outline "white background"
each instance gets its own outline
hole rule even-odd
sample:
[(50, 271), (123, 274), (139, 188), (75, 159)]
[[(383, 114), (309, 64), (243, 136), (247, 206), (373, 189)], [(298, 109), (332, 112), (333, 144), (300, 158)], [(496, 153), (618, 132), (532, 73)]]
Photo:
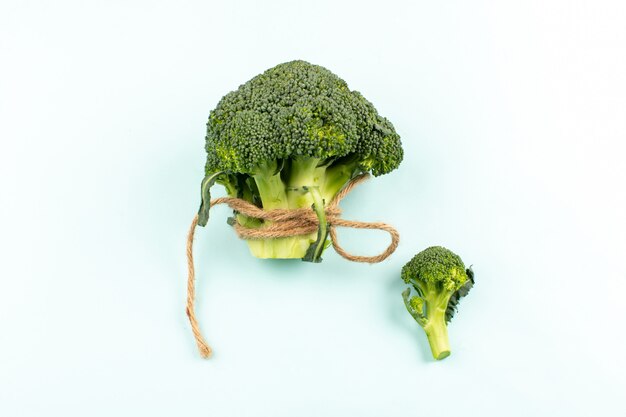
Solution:
[[(432, 416), (625, 415), (626, 211), (626, 3), (619, 1), (323, 1), (312, 2), (2, 1), (0, 13), (0, 415), (5, 416), (348, 416)], [(207, 362), (198, 357), (185, 315), (185, 231), (199, 203), (199, 185), (203, 175), (205, 121), (221, 96), (265, 69), (295, 58), (326, 66), (371, 100), (395, 125), (403, 140), (406, 158), (399, 170), (361, 186), (343, 202), (345, 218), (391, 222), (402, 232), (402, 244), (390, 260), (374, 266), (346, 262), (329, 249), (322, 264), (255, 260), (226, 224), (227, 208), (214, 209), (208, 227), (197, 232), (198, 318), (216, 354)], [(431, 360), (425, 336), (401, 305), (399, 269), (415, 252), (434, 244), (446, 245), (474, 267), (478, 283), (449, 327), (453, 355), (439, 363)], [(340, 230), (341, 241), (351, 252), (372, 254), (386, 245), (387, 237), (376, 232)]]

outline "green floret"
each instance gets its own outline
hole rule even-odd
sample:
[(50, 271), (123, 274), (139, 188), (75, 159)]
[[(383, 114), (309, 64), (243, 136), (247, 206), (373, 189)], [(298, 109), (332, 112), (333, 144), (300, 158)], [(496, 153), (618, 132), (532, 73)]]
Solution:
[(454, 291), (461, 287), (467, 279), (464, 265), (460, 257), (447, 249), (439, 246), (433, 246), (417, 254), (403, 267), (401, 275), (403, 279), (407, 284), (412, 283), (421, 287), (436, 286), (440, 286), (444, 289), (450, 291)]
[(405, 283), (410, 284), (418, 295), (411, 297), (411, 286), (402, 293), (406, 308), (413, 317), (425, 330), (435, 359), (442, 359), (450, 355), (450, 350), (446, 323), (450, 321), (456, 311), (459, 299), (467, 295), (474, 283), (474, 275), (471, 268), (467, 269), (460, 257), (444, 247), (436, 246), (428, 248), (414, 256), (402, 269), (401, 276)]
[[(404, 156), (399, 136), (390, 122), (379, 115), (374, 107), (360, 93), (350, 90), (345, 82), (327, 69), (304, 61), (293, 61), (278, 65), (255, 77), (224, 97), (210, 114), (207, 126), (206, 146), (207, 158), (205, 169), (207, 177), (203, 183), (203, 201), (208, 201), (211, 181), (224, 185), (229, 195), (244, 199), (266, 210), (314, 207), (320, 221), (320, 232), (306, 236), (248, 241), (252, 254), (262, 258), (298, 258), (318, 262), (326, 242), (326, 229), (323, 208), (350, 180), (360, 173), (370, 172), (375, 176), (383, 175), (398, 167)], [(237, 221), (248, 227), (264, 227), (266, 223), (238, 214)], [(199, 225), (205, 225), (208, 218), (208, 204), (204, 203), (199, 213)]]

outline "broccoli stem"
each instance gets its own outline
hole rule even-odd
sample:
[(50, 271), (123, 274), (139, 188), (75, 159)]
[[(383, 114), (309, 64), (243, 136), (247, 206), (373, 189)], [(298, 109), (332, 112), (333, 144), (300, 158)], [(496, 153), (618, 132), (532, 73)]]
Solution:
[(450, 349), (447, 328), (445, 319), (446, 309), (451, 293), (448, 292), (440, 293), (436, 286), (431, 288), (429, 285), (414, 285), (415, 290), (418, 292), (418, 296), (410, 297), (411, 289), (407, 288), (402, 294), (406, 308), (419, 325), (423, 327), (427, 335), (433, 356), (437, 360), (443, 359), (450, 355)]
[(324, 249), (328, 234), (328, 227), (325, 213), (324, 202), (318, 187), (314, 186), (312, 187), (305, 187), (305, 189), (311, 196), (314, 202), (312, 206), (318, 217), (319, 222), (316, 241), (310, 245), (303, 259), (305, 261), (318, 263), (322, 261), (321, 255)]
[(348, 164), (340, 163), (329, 167), (326, 172), (322, 186), (323, 195), (328, 199), (327, 203), (353, 178), (357, 171), (358, 163), (354, 162)]
[(314, 200), (311, 194), (303, 191), (306, 188), (318, 187), (321, 179), (325, 176), (325, 167), (316, 167), (320, 160), (316, 158), (299, 157), (292, 160), (285, 180), (287, 185), (287, 193), (289, 208), (294, 209), (313, 206)]
[(443, 359), (450, 355), (450, 348), (447, 327), (445, 321), (445, 308), (437, 307), (428, 313), (428, 321), (423, 327), (427, 335), (433, 357), (437, 360)]
[(280, 208), (289, 208), (285, 186), (281, 178), (280, 173), (270, 174), (266, 172), (261, 173), (253, 176), (259, 191), (264, 210), (270, 210)]
[[(248, 247), (252, 255), (258, 258), (275, 258), (279, 259), (296, 258), (301, 258), (304, 254), (309, 245), (308, 241), (303, 241), (302, 236), (295, 236), (293, 237), (271, 239), (251, 239), (247, 240)], [(259, 174), (253, 176), (258, 189), (259, 194), (264, 210), (281, 209), (289, 209), (289, 202), (286, 189), (281, 177), (280, 173), (274, 173), (276, 168), (274, 163), (274, 166), (263, 167), (266, 169), (259, 170)], [(261, 228), (270, 224), (270, 222), (266, 222), (259, 225)]]
[[(291, 209), (311, 206), (313, 202), (308, 193), (303, 193), (302, 189), (295, 190), (298, 186), (313, 185), (313, 174), (318, 161), (313, 158), (301, 158), (301, 161), (292, 160), (291, 174), (285, 183), (280, 171), (276, 173), (277, 163), (268, 164), (258, 169), (254, 178), (264, 210), (281, 209)], [(280, 259), (303, 258), (312, 242), (316, 239), (316, 232), (308, 235), (271, 239), (251, 239), (247, 242), (252, 255), (259, 258), (271, 258)], [(271, 223), (266, 221), (260, 228)]]
[(291, 160), (291, 164), (288, 175), (287, 182), (288, 187), (293, 188), (310, 187), (319, 185), (320, 179), (322, 179), (325, 174), (326, 168), (325, 166), (318, 166), (320, 159), (311, 157), (296, 157)]
[[(295, 157), (285, 163), (282, 170), (278, 171), (279, 163), (273, 162), (257, 167), (254, 178), (262, 204), (264, 210), (310, 208), (315, 204), (318, 215), (323, 214), (323, 209), (353, 176), (357, 167), (357, 161), (347, 161), (334, 165), (320, 165), (320, 159), (311, 157)], [(248, 240), (249, 248), (253, 256), (260, 258), (305, 258), (308, 249), (316, 240), (319, 233), (315, 232), (307, 235), (273, 239), (262, 239)], [(256, 223), (240, 215), (239, 219), (241, 223), (249, 227), (255, 227)], [(323, 250), (326, 239), (321, 242), (317, 242), (319, 250)], [(265, 222), (257, 226), (261, 228), (271, 223)], [(316, 255), (312, 259), (319, 259), (320, 252), (316, 251)], [(312, 189), (316, 193), (317, 201), (311, 192)]]

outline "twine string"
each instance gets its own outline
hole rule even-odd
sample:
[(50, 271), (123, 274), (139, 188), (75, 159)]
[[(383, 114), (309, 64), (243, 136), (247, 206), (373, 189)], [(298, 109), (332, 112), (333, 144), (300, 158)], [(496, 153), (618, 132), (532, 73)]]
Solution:
[[(375, 263), (383, 261), (395, 251), (399, 242), (399, 234), (397, 230), (388, 224), (379, 222), (363, 222), (342, 219), (339, 204), (344, 197), (356, 186), (368, 178), (369, 174), (361, 174), (350, 181), (333, 199), (325, 208), (331, 242), (336, 252), (346, 259), (354, 262)], [(288, 209), (277, 209), (265, 211), (253, 204), (241, 199), (232, 197), (223, 197), (210, 200), (210, 208), (220, 204), (225, 204), (237, 212), (246, 216), (271, 222), (261, 228), (247, 228), (235, 222), (234, 228), (238, 236), (243, 239), (269, 239), (305, 235), (317, 232), (319, 222), (316, 213), (310, 208)], [(353, 255), (345, 251), (339, 244), (337, 236), (336, 227), (344, 227), (361, 229), (380, 230), (387, 232), (391, 238), (391, 243), (381, 254), (373, 256), (365, 256)], [(187, 238), (187, 261), (188, 265), (187, 298), (186, 312), (200, 353), (203, 358), (208, 358), (212, 351), (202, 335), (194, 311), (195, 289), (195, 273), (193, 253), (193, 243), (195, 231), (198, 221), (198, 214), (192, 221)]]

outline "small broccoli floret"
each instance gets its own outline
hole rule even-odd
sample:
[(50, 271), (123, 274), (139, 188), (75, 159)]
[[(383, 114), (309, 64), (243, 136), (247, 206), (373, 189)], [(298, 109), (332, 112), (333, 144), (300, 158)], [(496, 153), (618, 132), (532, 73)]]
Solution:
[[(320, 232), (313, 235), (248, 241), (252, 254), (261, 258), (298, 258), (318, 262), (322, 251), (326, 246), (326, 228), (322, 205), (328, 204), (332, 199), (352, 178), (361, 173), (370, 172), (376, 177), (396, 169), (404, 157), (400, 139), (391, 122), (379, 115), (374, 107), (360, 93), (350, 90), (345, 82), (327, 69), (304, 61), (293, 61), (278, 65), (255, 77), (224, 97), (210, 114), (207, 126), (206, 146), (207, 158), (205, 170), (207, 177), (224, 186), (230, 196), (244, 199), (266, 210), (314, 207), (320, 221)], [(238, 214), (236, 220), (247, 227), (264, 227), (264, 222)], [(199, 224), (204, 225), (208, 216), (208, 204), (202, 204), (199, 216)], [(203, 200), (209, 199), (208, 188), (203, 187)]]
[[(436, 246), (428, 248), (414, 256), (402, 269), (401, 274), (402, 279), (411, 286), (402, 293), (406, 308), (413, 317), (424, 329), (427, 335), (434, 359), (440, 360), (450, 355), (450, 349), (446, 323), (450, 321), (456, 310), (459, 299), (467, 295), (474, 283), (474, 275), (471, 268), (466, 269), (460, 257), (444, 247)], [(411, 287), (416, 291), (417, 295), (411, 297)]]

